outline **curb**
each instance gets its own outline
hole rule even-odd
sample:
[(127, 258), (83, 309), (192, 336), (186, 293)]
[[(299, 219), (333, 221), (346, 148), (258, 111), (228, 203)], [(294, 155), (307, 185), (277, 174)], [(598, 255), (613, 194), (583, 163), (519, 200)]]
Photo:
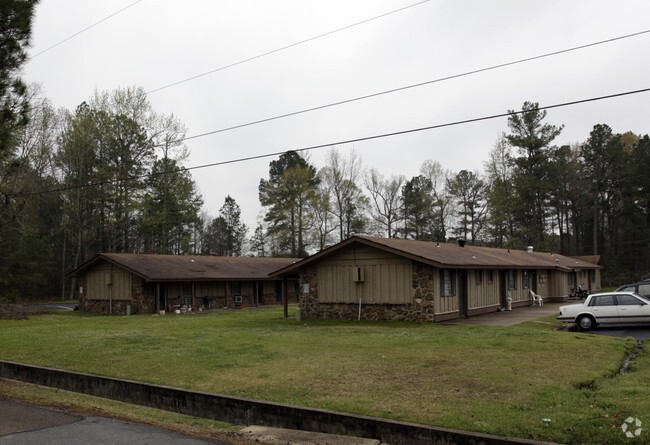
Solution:
[(547, 442), (505, 437), (372, 417), (320, 409), (316, 409), (215, 394), (73, 372), (0, 360), (0, 377), (16, 380), (169, 411), (192, 416), (216, 420), (236, 425), (256, 425), (277, 428), (373, 439), (393, 445), (470, 444), (494, 445), (501, 444), (541, 445)]

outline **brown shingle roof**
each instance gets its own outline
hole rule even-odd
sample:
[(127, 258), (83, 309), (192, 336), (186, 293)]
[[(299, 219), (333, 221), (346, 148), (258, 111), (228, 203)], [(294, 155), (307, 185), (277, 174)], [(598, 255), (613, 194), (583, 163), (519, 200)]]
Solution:
[(603, 265), (602, 259), (600, 255), (590, 255), (586, 256), (573, 256), (573, 258), (579, 259), (579, 260), (594, 264), (601, 266)]
[(454, 243), (441, 243), (388, 238), (380, 238), (361, 236), (355, 236), (293, 265), (288, 266), (271, 274), (275, 276), (288, 272), (311, 263), (328, 254), (352, 243), (359, 243), (371, 246), (441, 268), (493, 268), (497, 269), (518, 268), (541, 269), (557, 269), (567, 271), (579, 269), (594, 269), (600, 266), (573, 258), (557, 254), (483, 247), (467, 245), (462, 247)]
[(293, 258), (230, 257), (136, 254), (102, 253), (78, 268), (69, 275), (73, 276), (79, 274), (103, 260), (119, 266), (149, 281), (209, 281), (232, 280), (260, 280), (269, 279), (269, 274), (276, 270), (290, 265), (301, 260)]

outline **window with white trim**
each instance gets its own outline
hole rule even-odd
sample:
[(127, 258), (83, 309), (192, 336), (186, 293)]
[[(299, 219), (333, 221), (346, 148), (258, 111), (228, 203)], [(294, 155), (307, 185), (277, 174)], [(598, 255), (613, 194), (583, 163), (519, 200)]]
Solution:
[(512, 269), (508, 271), (508, 289), (511, 290), (516, 290), (517, 288), (517, 270), (512, 270)]
[(452, 296), (456, 295), (456, 274), (455, 270), (445, 269), (441, 269), (441, 296)]
[(528, 270), (522, 270), (522, 288), (524, 289), (528, 289), (529, 287), (529, 274)]

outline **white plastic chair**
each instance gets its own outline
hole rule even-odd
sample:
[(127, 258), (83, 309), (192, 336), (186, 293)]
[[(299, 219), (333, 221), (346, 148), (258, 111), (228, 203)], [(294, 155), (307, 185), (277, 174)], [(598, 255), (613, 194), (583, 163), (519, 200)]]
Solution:
[(529, 290), (532, 300), (532, 305), (534, 306), (536, 302), (540, 304), (539, 305), (541, 308), (543, 305), (543, 298), (538, 294), (536, 294), (532, 289), (530, 290)]

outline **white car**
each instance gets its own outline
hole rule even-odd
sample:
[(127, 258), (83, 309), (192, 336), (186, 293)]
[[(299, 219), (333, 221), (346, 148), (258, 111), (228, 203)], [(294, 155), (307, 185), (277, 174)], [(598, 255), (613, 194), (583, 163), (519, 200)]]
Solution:
[(650, 300), (632, 292), (608, 292), (589, 295), (583, 303), (561, 306), (557, 320), (565, 322), (575, 322), (581, 330), (590, 330), (601, 324), (627, 324), (650, 323)]

